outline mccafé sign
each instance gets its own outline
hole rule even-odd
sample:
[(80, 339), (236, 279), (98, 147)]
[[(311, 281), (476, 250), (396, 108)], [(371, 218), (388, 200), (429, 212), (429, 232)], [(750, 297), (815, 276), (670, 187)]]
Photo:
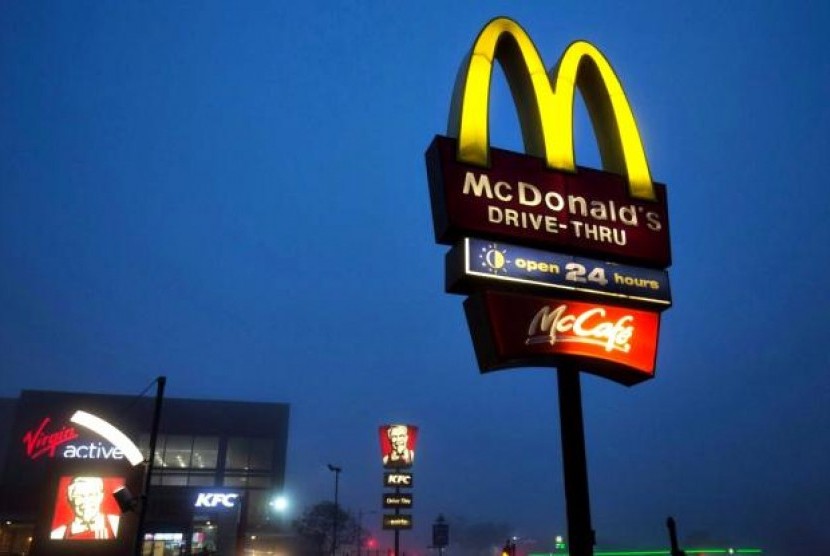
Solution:
[(485, 372), (509, 367), (546, 365), (555, 366), (570, 360), (591, 359), (592, 365), (584, 370), (629, 385), (634, 384), (653, 377), (659, 328), (659, 315), (651, 312), (607, 305), (554, 298), (545, 298), (490, 292), (486, 292), (469, 297), (464, 304), (480, 367)]
[[(661, 312), (672, 305), (666, 269), (671, 263), (666, 187), (652, 180), (636, 121), (617, 75), (604, 55), (592, 44), (578, 40), (568, 46), (555, 66), (548, 71), (532, 41), (522, 27), (508, 18), (496, 18), (483, 27), (458, 73), (446, 136), (436, 136), (425, 153), (436, 242), (453, 246), (447, 257), (447, 292), (469, 295), (465, 308), (481, 372), (517, 366), (560, 366), (564, 364), (629, 385), (653, 377)], [(494, 61), (500, 64), (512, 91), (524, 140), (525, 154), (490, 147), (489, 129), (489, 91)], [(602, 171), (576, 166), (574, 158), (573, 111), (576, 88), (581, 94), (592, 120), (602, 162)]]

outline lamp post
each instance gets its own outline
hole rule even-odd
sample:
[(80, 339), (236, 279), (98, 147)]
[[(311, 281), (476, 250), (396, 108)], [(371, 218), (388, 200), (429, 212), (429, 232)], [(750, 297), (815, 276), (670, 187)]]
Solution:
[(157, 388), (150, 439), (149, 452), (144, 478), (136, 537), (135, 547), (134, 552), (135, 556), (140, 556), (143, 554), (144, 532), (148, 503), (148, 498), (151, 486), (152, 475), (159, 424), (166, 381), (166, 376), (159, 376), (156, 380)]
[(334, 508), (333, 530), (333, 534), (331, 554), (332, 556), (336, 556), (337, 539), (339, 512), (338, 494), (339, 488), (339, 475), (343, 468), (341, 468), (328, 463), (328, 469), (335, 474)]

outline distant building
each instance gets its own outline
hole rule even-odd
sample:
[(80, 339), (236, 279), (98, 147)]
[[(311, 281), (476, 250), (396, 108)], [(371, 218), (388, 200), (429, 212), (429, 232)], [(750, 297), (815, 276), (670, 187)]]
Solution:
[[(280, 531), (280, 520), (269, 503), (284, 487), (289, 411), (288, 404), (165, 398), (159, 428), (145, 530), (145, 554), (236, 554), (251, 537), (275, 537)], [(0, 554), (55, 554), (84, 552), (106, 554), (116, 550), (102, 550), (106, 542), (122, 551), (135, 542), (137, 519), (134, 511), (113, 519), (104, 534), (99, 532), (94, 551), (92, 541), (75, 540), (67, 532), (74, 515), (76, 529), (82, 530), (83, 512), (121, 513), (110, 491), (105, 493), (99, 508), (89, 509), (89, 500), (98, 501), (93, 494), (83, 492), (71, 482), (78, 476), (100, 477), (104, 480), (85, 484), (104, 484), (108, 490), (124, 483), (135, 496), (140, 495), (146, 465), (132, 466), (120, 451), (104, 438), (69, 421), (76, 409), (92, 413), (115, 425), (139, 446), (147, 460), (154, 401), (152, 394), (144, 397), (44, 391), (23, 391), (19, 398), (0, 400)], [(115, 535), (120, 537), (118, 541), (99, 539)]]
[[(706, 548), (684, 548), (683, 553), (687, 556), (762, 556), (763, 550), (756, 548), (723, 548), (710, 547)], [(628, 550), (596, 550), (592, 553), (596, 556), (673, 556), (670, 549)], [(557, 546), (553, 552), (540, 552), (528, 553), (528, 556), (562, 556), (568, 554), (566, 545), (562, 544), (561, 546)]]

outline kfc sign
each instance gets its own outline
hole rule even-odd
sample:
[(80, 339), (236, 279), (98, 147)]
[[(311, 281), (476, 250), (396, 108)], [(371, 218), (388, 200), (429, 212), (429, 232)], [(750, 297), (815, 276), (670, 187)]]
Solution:
[(395, 513), (397, 514), (387, 514), (383, 515), (382, 529), (386, 530), (394, 530), (411, 529), (413, 524), (412, 516), (410, 515)]
[(95, 475), (61, 476), (55, 497), (54, 510), (49, 538), (53, 541), (61, 541), (65, 540), (82, 541), (112, 540), (118, 538), (119, 528), (121, 521), (120, 510), (114, 497), (109, 494), (124, 486), (126, 480), (122, 477), (104, 477)]
[(384, 486), (388, 487), (409, 488), (413, 486), (413, 473), (408, 473), (399, 472), (397, 473), (384, 473)]
[(413, 465), (415, 458), (415, 449), (417, 441), (418, 431), (418, 426), (399, 424), (384, 425), (379, 427), (379, 438), (381, 450), (382, 461), (384, 468), (408, 468)]
[(240, 495), (235, 493), (199, 492), (194, 507), (199, 508), (234, 508)]
[(659, 313), (627, 308), (568, 300), (487, 292), (468, 298), (464, 305), (481, 371), (485, 372), (513, 366), (537, 366), (556, 365), (568, 361), (586, 366), (585, 370), (627, 385), (631, 385), (653, 377), (659, 328)]

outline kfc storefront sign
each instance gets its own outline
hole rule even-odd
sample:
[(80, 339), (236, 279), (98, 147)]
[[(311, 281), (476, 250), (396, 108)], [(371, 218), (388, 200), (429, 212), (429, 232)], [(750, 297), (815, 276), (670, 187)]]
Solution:
[(658, 339), (660, 318), (659, 313), (601, 304), (579, 302), (571, 300), (528, 296), (491, 292), (485, 292), (468, 298), (465, 302), (465, 310), (480, 368), (484, 372), (518, 366), (541, 366), (566, 364), (583, 365), (587, 371), (627, 385), (632, 385), (653, 377)]
[(198, 492), (194, 505), (195, 508), (222, 509), (228, 509), (235, 508), (239, 500), (240, 494), (231, 492)]

